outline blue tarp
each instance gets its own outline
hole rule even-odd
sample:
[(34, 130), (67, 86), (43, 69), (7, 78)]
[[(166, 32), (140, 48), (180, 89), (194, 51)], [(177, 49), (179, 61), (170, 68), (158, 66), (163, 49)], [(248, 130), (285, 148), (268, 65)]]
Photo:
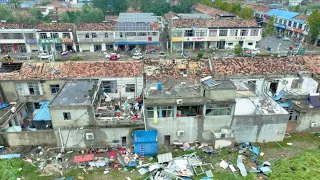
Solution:
[(6, 154), (4, 155), (0, 155), (0, 159), (6, 159), (19, 158), (21, 157), (21, 154)]
[(283, 18), (287, 19), (291, 19), (298, 15), (299, 15), (299, 13), (288, 11), (276, 9), (271, 9), (273, 10), (268, 11), (266, 14), (270, 16), (282, 17)]
[(281, 103), (278, 104), (282, 107), (291, 107), (292, 105), (292, 101), (291, 100), (287, 100)]
[(6, 108), (10, 105), (6, 102), (5, 102), (0, 105), (0, 109)]
[(51, 118), (49, 108), (50, 101), (43, 101), (39, 103), (41, 105), (40, 109), (36, 109), (34, 112), (35, 115), (33, 119), (35, 121), (51, 121)]
[(133, 132), (134, 145), (134, 149), (135, 153), (136, 154), (140, 155), (140, 151), (142, 147), (143, 148), (144, 156), (153, 156), (157, 155), (158, 151), (157, 132), (157, 130), (146, 130), (148, 131), (141, 130), (137, 130)]
[(320, 107), (320, 94), (318, 93), (312, 93), (310, 94), (309, 92), (307, 100), (313, 107)]
[(285, 92), (284, 91), (280, 91), (273, 99), (273, 100), (277, 101), (281, 99), (281, 98), (285, 96)]
[(255, 146), (251, 144), (251, 149), (254, 154), (258, 155), (260, 150), (260, 147), (256, 146)]

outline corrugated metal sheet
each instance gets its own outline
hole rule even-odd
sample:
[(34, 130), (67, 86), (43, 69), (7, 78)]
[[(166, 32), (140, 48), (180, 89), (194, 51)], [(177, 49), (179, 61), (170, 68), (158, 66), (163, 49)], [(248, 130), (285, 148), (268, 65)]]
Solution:
[(158, 162), (158, 163), (162, 163), (172, 161), (173, 159), (172, 153), (170, 152), (171, 153), (160, 154), (157, 156)]
[(143, 148), (144, 154), (144, 156), (153, 156), (157, 155), (158, 151), (157, 132), (157, 130), (150, 130), (146, 131), (142, 130), (138, 130), (133, 132), (134, 144), (134, 150), (136, 154), (140, 155), (141, 149), (142, 148)]

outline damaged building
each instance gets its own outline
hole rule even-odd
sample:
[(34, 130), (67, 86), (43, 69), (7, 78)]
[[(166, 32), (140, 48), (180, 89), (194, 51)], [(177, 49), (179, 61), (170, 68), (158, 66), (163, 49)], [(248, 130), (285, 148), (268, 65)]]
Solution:
[[(46, 132), (50, 133), (54, 132), (56, 139), (55, 143), (68, 147), (81, 146), (86, 147), (86, 141), (100, 141), (102, 138), (106, 143), (115, 142), (125, 144), (130, 142), (129, 135), (133, 128), (143, 128), (143, 124), (141, 112), (142, 102), (140, 98), (143, 86), (142, 63), (137, 61), (130, 62), (55, 62), (45, 63), (41, 62), (33, 63), (25, 63), (17, 65), (11, 63), (11, 67), (2, 66), (5, 72), (0, 74), (1, 83), (2, 102), (8, 102), (6, 107), (2, 107), (1, 128), (3, 131), (19, 133)], [(10, 146), (24, 142), (18, 141), (10, 141)], [(37, 143), (46, 143), (47, 142), (43, 141)], [(35, 138), (33, 143), (36, 143)], [(77, 144), (70, 143), (77, 142)]]

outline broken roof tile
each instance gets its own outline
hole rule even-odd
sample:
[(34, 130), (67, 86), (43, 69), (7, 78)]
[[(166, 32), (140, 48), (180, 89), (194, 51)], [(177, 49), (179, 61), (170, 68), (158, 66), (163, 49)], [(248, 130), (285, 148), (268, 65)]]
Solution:
[(194, 5), (193, 8), (194, 9), (199, 12), (205, 14), (207, 14), (214, 18), (215, 18), (217, 14), (222, 15), (228, 15), (233, 14), (222, 10), (221, 10), (214, 8), (211, 7), (203, 4), (197, 3), (199, 4)]
[(78, 26), (78, 30), (81, 31), (106, 31), (115, 30), (115, 22), (107, 22), (103, 23), (80, 23)]
[(68, 32), (73, 31), (75, 25), (71, 23), (40, 23), (42, 24), (38, 24), (36, 28), (39, 30), (37, 31), (47, 31), (51, 32), (56, 31), (66, 31)]

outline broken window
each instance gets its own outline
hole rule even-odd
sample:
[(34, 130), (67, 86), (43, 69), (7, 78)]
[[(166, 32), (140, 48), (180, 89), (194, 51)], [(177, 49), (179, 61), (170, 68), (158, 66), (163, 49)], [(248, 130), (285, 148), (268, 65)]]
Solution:
[(146, 110), (146, 114), (147, 118), (153, 118), (154, 116), (154, 111), (155, 109), (153, 108), (156, 108), (157, 114), (159, 118), (172, 117), (174, 116), (174, 107), (172, 106), (158, 106), (156, 107), (147, 107)]
[(40, 95), (40, 92), (38, 83), (27, 83), (30, 95)]
[(70, 33), (63, 33), (63, 38), (71, 38), (70, 35)]
[(126, 84), (126, 88), (125, 91), (128, 92), (135, 92), (135, 84)]
[(302, 83), (300, 79), (296, 79), (292, 81), (291, 88), (296, 89), (300, 89), (302, 85)]
[(69, 112), (64, 112), (63, 114), (64, 120), (71, 120), (71, 113)]
[(58, 85), (50, 85), (50, 89), (52, 94), (55, 94), (59, 92), (60, 88), (60, 86)]
[(190, 37), (194, 36), (194, 34), (193, 30), (186, 30), (185, 33), (184, 37), (185, 36), (186, 37)]
[(220, 30), (219, 32), (219, 36), (227, 36), (227, 34), (228, 30)]
[(207, 104), (206, 107), (206, 116), (212, 116), (227, 115), (231, 115), (231, 105), (227, 104)]
[(202, 114), (202, 107), (204, 106), (177, 106), (177, 117), (195, 116), (201, 114)]
[(48, 37), (47, 38), (47, 33), (40, 33), (40, 38), (43, 39), (47, 39)]
[(104, 92), (107, 93), (117, 93), (117, 81), (115, 80), (111, 80), (113, 81), (102, 81), (101, 86), (103, 87), (101, 87)]

